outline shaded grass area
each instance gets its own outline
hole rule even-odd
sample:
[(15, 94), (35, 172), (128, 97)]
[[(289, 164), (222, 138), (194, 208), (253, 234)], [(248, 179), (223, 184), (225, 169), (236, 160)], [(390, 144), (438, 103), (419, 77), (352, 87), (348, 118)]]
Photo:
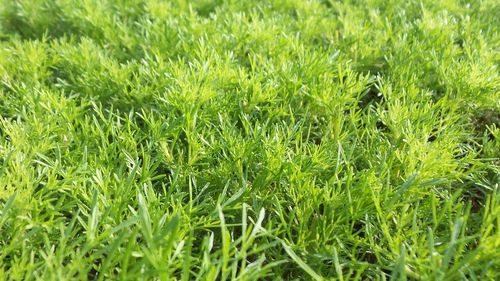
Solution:
[(498, 33), (500, 6), (494, 1), (302, 1), (298, 0), (244, 1), (201, 0), (197, 1), (122, 0), (92, 1), (52, 0), (23, 1), (0, 0), (0, 276), (6, 279), (163, 280), (292, 280), (364, 280), (368, 279), (417, 280), (494, 280), (499, 278), (500, 152), (500, 80), (498, 74)]

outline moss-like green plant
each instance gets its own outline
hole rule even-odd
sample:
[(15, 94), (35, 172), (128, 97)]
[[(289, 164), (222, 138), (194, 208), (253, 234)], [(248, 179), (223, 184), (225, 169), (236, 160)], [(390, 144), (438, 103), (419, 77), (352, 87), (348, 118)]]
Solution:
[(500, 7), (495, 0), (468, 1), (448, 0), (321, 0), (226, 1), (218, 0), (85, 0), (0, 0), (0, 280), (330, 280), (498, 280), (500, 276), (500, 91), (498, 37)]

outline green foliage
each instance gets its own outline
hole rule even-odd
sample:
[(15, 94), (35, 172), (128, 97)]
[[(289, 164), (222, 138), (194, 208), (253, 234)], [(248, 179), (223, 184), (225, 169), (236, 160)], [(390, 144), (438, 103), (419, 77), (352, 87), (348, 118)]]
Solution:
[(500, 7), (495, 0), (468, 1), (324, 0), (222, 1), (98, 0), (0, 0), (0, 278), (8, 280), (109, 280), (291, 280), (387, 280), (498, 280), (500, 273), (500, 92), (498, 37)]

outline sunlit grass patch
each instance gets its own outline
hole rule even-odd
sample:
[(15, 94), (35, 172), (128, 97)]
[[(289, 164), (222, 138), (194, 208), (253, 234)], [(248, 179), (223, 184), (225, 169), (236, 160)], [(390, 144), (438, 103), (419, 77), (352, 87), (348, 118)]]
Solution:
[(40, 279), (211, 280), (303, 280), (388, 280), (495, 280), (499, 278), (500, 146), (500, 79), (498, 75), (498, 6), (495, 1), (234, 1), (196, 1), (122, 0), (92, 1), (51, 0), (29, 1), (0, 0), (0, 276), (8, 280)]

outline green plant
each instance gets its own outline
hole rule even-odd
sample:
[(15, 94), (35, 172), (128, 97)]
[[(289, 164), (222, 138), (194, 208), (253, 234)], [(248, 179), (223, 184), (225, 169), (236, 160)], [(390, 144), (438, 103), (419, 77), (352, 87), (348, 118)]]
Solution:
[(9, 280), (41, 279), (200, 280), (313, 279), (363, 280), (367, 279), (420, 280), (497, 280), (500, 274), (500, 188), (500, 79), (498, 73), (498, 46), (499, 6), (494, 0), (474, 1), (442, 0), (408, 1), (384, 0), (318, 1), (288, 0), (259, 1), (181, 0), (108, 0), (104, 1), (42, 0), (32, 1), (0, 0), (0, 277)]

